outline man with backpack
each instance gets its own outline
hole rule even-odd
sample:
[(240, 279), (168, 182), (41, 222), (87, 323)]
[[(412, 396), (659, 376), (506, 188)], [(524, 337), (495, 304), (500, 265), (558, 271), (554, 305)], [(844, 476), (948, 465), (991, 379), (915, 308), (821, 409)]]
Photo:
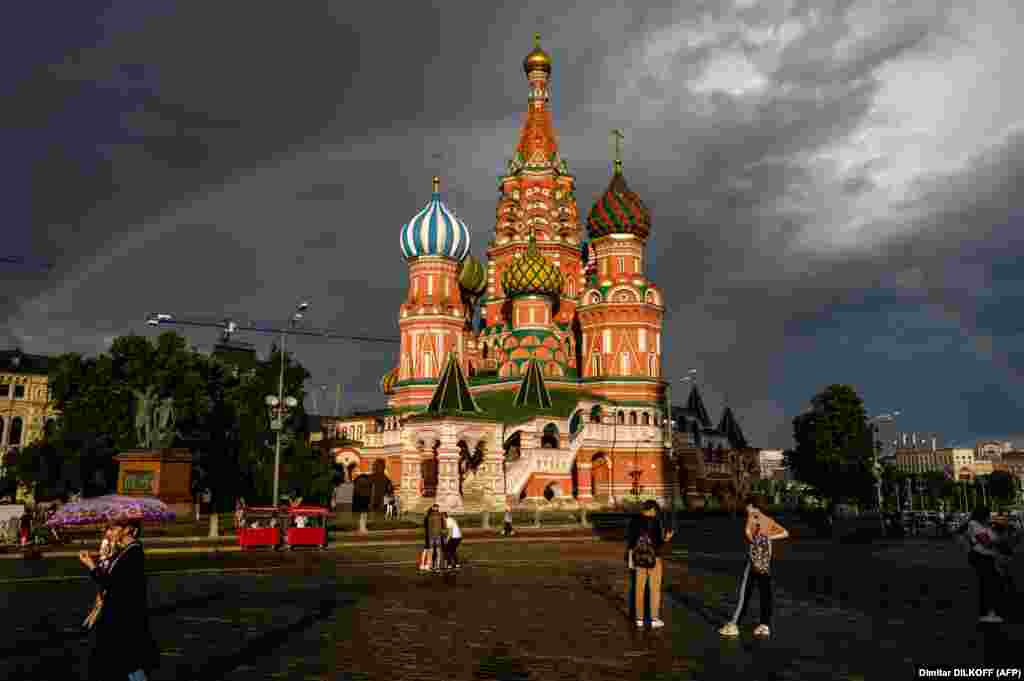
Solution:
[(738, 625), (745, 613), (755, 582), (759, 590), (760, 621), (754, 632), (755, 636), (767, 638), (770, 634), (770, 625), (772, 613), (772, 602), (771, 565), (772, 551), (771, 542), (787, 538), (789, 533), (777, 523), (759, 510), (755, 497), (748, 497), (745, 503), (747, 517), (744, 530), (745, 539), (750, 546), (748, 556), (739, 588), (739, 602), (731, 620), (718, 630), (721, 636), (728, 637), (735, 637), (739, 635)]
[(664, 622), (659, 618), (661, 601), (661, 584), (663, 572), (663, 564), (660, 555), (663, 545), (671, 540), (674, 532), (665, 530), (658, 515), (658, 505), (654, 500), (648, 500), (643, 503), (641, 514), (632, 518), (627, 534), (626, 560), (629, 569), (635, 572), (635, 592), (636, 622), (638, 627), (643, 627), (645, 623), (644, 614), (645, 596), (649, 590), (651, 615), (650, 623), (652, 627), (657, 628), (664, 626)]

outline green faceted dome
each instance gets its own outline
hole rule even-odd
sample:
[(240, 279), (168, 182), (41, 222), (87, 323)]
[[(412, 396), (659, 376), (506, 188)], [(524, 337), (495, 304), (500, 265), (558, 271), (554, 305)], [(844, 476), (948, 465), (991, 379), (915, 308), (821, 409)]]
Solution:
[(472, 256), (467, 256), (462, 262), (458, 280), (460, 287), (464, 290), (474, 295), (481, 295), (486, 288), (486, 271), (483, 265)]
[(534, 236), (531, 232), (528, 250), (523, 257), (515, 259), (502, 278), (502, 285), (507, 295), (511, 297), (530, 294), (546, 295), (556, 297), (560, 295), (563, 285), (563, 277), (561, 271), (540, 253)]

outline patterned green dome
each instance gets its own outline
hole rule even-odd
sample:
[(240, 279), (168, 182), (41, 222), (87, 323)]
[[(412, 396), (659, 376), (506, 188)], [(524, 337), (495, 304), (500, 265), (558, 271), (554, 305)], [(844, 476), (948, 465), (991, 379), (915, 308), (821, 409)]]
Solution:
[(504, 273), (502, 277), (502, 286), (508, 296), (513, 297), (520, 295), (535, 294), (557, 297), (561, 292), (563, 285), (563, 277), (561, 271), (540, 253), (534, 236), (531, 231), (528, 249), (523, 257), (514, 259), (512, 264)]
[(483, 293), (486, 288), (487, 275), (484, 266), (472, 256), (467, 256), (461, 263), (461, 269), (458, 280), (461, 288), (474, 295), (479, 295)]
[(606, 191), (596, 202), (588, 216), (587, 225), (590, 238), (595, 239), (612, 234), (633, 234), (644, 240), (649, 236), (651, 220), (649, 212), (638, 195), (629, 189), (622, 174), (620, 165), (616, 162), (616, 170)]

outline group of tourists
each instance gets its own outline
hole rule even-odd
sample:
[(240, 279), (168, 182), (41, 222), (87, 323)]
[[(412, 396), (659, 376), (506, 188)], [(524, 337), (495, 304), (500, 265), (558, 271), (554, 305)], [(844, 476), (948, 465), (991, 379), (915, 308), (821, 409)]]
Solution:
[(979, 590), (979, 622), (998, 624), (1004, 621), (997, 611), (1006, 601), (1006, 596), (1016, 592), (1010, 569), (1013, 554), (1019, 543), (1020, 533), (1007, 523), (992, 522), (990, 510), (983, 505), (974, 509), (969, 520), (959, 531), (965, 540), (969, 563), (976, 573)]
[(434, 504), (429, 510), (424, 520), (425, 545), (421, 555), (419, 567), (421, 572), (438, 571), (449, 569), (457, 569), (461, 567), (457, 554), (458, 547), (462, 539), (461, 529), (456, 519), (445, 512), (441, 512), (438, 505)]
[[(633, 571), (631, 588), (634, 597), (630, 604), (635, 608), (637, 627), (642, 628), (649, 623), (652, 628), (664, 627), (664, 622), (660, 619), (661, 591), (663, 572), (663, 551), (675, 532), (663, 526), (657, 502), (650, 500), (643, 503), (640, 515), (632, 518), (627, 532), (626, 559), (628, 569)], [(738, 626), (746, 611), (755, 583), (759, 593), (760, 617), (754, 632), (755, 636), (765, 638), (770, 636), (773, 598), (771, 575), (772, 542), (788, 538), (788, 532), (760, 510), (757, 500), (750, 496), (745, 503), (744, 537), (749, 548), (738, 591), (738, 602), (732, 617), (718, 632), (725, 637), (738, 637)], [(645, 601), (649, 598), (649, 617), (645, 615)]]
[(147, 587), (140, 524), (136, 522), (120, 521), (105, 530), (99, 553), (94, 555), (86, 551), (79, 552), (79, 558), (98, 587), (93, 607), (83, 623), (83, 628), (89, 632), (91, 643), (88, 678), (92, 681), (109, 681), (113, 680), (146, 681), (147, 676), (159, 663), (159, 650), (151, 633), (149, 622)]

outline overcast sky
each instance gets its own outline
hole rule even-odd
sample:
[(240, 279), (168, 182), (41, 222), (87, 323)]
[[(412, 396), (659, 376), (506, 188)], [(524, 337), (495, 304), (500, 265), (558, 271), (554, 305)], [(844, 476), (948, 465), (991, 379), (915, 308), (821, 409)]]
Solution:
[[(5, 194), (1, 256), (25, 256), (29, 265), (0, 264), (0, 344), (40, 353), (101, 352), (117, 334), (155, 332), (143, 323), (148, 311), (266, 321), (285, 318), (299, 299), (310, 299), (309, 324), (353, 333), (398, 337), (397, 312), (408, 279), (397, 241), (400, 228), (429, 198), (431, 174), (440, 173), (446, 200), (470, 226), (478, 258), (494, 228), (497, 180), (516, 144), (528, 91), (520, 64), (538, 30), (554, 62), (551, 104), (563, 154), (577, 178), (581, 217), (609, 181), (609, 128), (624, 129), (626, 177), (653, 213), (648, 272), (666, 293), (664, 367), (681, 401), (679, 378), (695, 367), (714, 419), (727, 400), (756, 447), (790, 447), (793, 419), (827, 383), (853, 383), (873, 414), (900, 408), (902, 430), (939, 431), (948, 443), (1022, 434), (1024, 195), (1024, 8), (1014, 0), (840, 1), (732, 0), (664, 3), (438, 2), (79, 2), (15, 4), (0, 30), (5, 71), (0, 86)], [(343, 383), (343, 409), (383, 406), (377, 380), (395, 363), (395, 346), (302, 340), (295, 347), (317, 385)], [(210, 349), (218, 333), (183, 329), (200, 349)], [(265, 351), (270, 338), (247, 337)]]

